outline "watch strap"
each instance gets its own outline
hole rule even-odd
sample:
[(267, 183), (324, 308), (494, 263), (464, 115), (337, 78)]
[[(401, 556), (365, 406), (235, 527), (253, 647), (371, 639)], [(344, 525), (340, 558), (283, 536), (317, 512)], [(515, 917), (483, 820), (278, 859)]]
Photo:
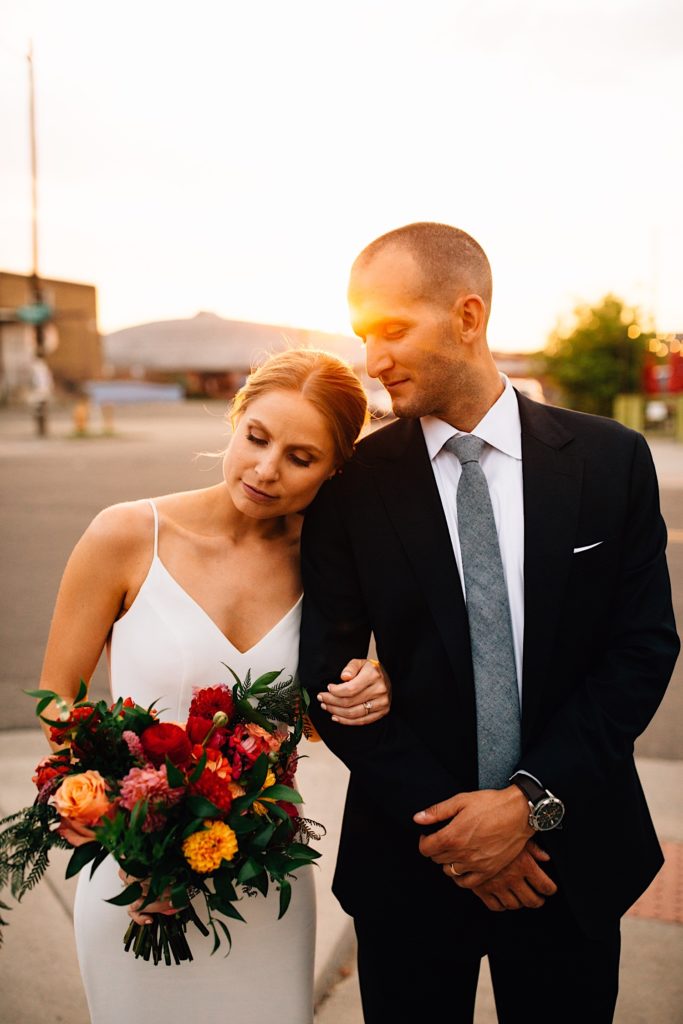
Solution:
[(541, 800), (548, 796), (548, 792), (532, 777), (524, 773), (517, 773), (512, 777), (510, 781), (517, 786), (525, 796), (528, 802), (534, 806)]

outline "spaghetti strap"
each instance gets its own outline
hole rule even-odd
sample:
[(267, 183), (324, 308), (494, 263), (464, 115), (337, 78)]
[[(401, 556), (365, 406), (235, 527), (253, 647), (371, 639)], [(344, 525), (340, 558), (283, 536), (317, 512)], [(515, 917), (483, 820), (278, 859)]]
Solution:
[(148, 499), (153, 511), (155, 524), (154, 537), (154, 558), (158, 558), (158, 539), (159, 525), (158, 512), (155, 503), (152, 499)]

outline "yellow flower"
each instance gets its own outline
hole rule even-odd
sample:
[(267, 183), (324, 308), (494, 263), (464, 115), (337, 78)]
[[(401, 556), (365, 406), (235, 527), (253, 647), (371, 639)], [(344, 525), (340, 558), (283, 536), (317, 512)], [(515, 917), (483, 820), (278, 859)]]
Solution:
[(225, 822), (206, 819), (204, 823), (204, 829), (194, 833), (187, 837), (183, 843), (183, 853), (191, 868), (201, 874), (207, 874), (219, 868), (223, 860), (230, 861), (236, 854), (238, 847), (236, 836), (234, 832)]
[[(263, 784), (262, 791), (267, 791), (267, 789), (275, 785), (276, 779), (273, 771), (269, 769)], [(259, 801), (255, 801), (252, 806), (253, 810), (259, 815), (262, 816), (266, 814), (268, 809), (264, 804)], [(271, 798), (263, 796), (262, 799), (268, 802), (273, 802), (275, 801)]]

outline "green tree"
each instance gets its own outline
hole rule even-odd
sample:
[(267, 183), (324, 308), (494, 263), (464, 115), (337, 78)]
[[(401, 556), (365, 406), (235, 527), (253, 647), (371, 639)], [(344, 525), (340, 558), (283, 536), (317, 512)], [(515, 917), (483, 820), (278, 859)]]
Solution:
[(628, 306), (617, 296), (609, 294), (594, 306), (584, 305), (576, 307), (569, 324), (558, 325), (550, 337), (545, 353), (545, 367), (548, 374), (560, 387), (569, 406), (578, 410), (608, 416), (612, 414), (613, 401), (617, 394), (640, 392), (643, 366), (648, 342), (653, 335), (640, 327), (638, 310)]

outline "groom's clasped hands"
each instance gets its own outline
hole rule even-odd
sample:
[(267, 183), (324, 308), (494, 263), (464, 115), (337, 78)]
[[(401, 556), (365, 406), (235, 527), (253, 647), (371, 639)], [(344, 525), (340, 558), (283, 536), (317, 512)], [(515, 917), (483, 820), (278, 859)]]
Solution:
[(520, 789), (512, 785), (502, 790), (485, 790), (461, 793), (415, 814), (413, 821), (426, 827), (447, 820), (446, 826), (419, 839), (420, 852), (442, 866), (444, 871), (459, 887), (471, 889), (491, 911), (541, 907), (547, 898), (557, 892), (557, 886), (539, 865), (551, 858), (531, 837), (534, 833), (528, 821), (528, 804)]

